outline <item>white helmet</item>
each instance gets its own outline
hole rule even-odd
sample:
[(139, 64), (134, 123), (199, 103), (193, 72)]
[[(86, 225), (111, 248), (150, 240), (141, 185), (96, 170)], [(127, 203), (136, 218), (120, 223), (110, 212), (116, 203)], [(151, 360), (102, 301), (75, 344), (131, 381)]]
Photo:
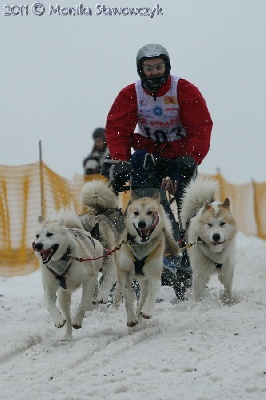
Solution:
[[(157, 92), (161, 86), (165, 83), (170, 74), (171, 65), (170, 64), (170, 58), (168, 53), (166, 49), (162, 45), (158, 44), (148, 44), (139, 49), (136, 57), (137, 71), (140, 77), (142, 84), (144, 88), (151, 92)], [(157, 77), (147, 78), (143, 71), (143, 62), (150, 58), (158, 58), (163, 58), (165, 61), (166, 70), (164, 75), (161, 77)]]

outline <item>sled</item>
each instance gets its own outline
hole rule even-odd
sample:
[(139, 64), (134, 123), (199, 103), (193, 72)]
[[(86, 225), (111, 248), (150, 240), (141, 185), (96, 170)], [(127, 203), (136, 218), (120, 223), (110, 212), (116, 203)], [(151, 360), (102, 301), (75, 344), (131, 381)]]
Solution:
[[(188, 254), (185, 248), (183, 248), (180, 255), (165, 255), (163, 262), (163, 271), (161, 281), (163, 286), (171, 286), (174, 290), (178, 301), (182, 301), (186, 300), (185, 294), (188, 288), (190, 288), (192, 284), (192, 271), (190, 267), (190, 263)], [(130, 163), (112, 160), (105, 160), (110, 165), (111, 164), (109, 179), (110, 177), (109, 183), (113, 188), (115, 192), (119, 197), (122, 208), (125, 211), (130, 200), (132, 167), (131, 167)], [(178, 206), (176, 203), (176, 216), (172, 210), (169, 197), (164, 189), (149, 187), (132, 189), (137, 197), (153, 197), (155, 192), (159, 192), (162, 205), (171, 222), (174, 239), (179, 243), (181, 248), (185, 246), (185, 233), (182, 228), (180, 219), (178, 217)]]

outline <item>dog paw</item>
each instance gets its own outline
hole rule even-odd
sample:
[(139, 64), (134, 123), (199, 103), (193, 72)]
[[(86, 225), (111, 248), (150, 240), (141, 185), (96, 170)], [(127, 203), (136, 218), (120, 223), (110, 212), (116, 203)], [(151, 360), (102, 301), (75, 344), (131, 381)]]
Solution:
[(73, 320), (71, 324), (74, 329), (80, 329), (82, 326), (83, 320), (83, 316), (78, 316), (80, 315), (76, 316)]
[(82, 326), (82, 324), (74, 323), (73, 322), (72, 327), (75, 329), (80, 329)]
[(66, 320), (61, 321), (63, 322), (56, 322), (55, 325), (57, 328), (61, 328), (64, 327), (64, 326), (66, 322)]
[(130, 321), (132, 322), (128, 322), (127, 325), (127, 326), (131, 328), (136, 326), (138, 323), (138, 321)]
[(102, 298), (102, 299), (97, 300), (97, 303), (100, 304), (106, 304), (109, 302), (107, 301)]
[(149, 315), (148, 315), (142, 312), (140, 312), (141, 317), (145, 319), (149, 319), (153, 316)]
[(223, 295), (221, 299), (223, 305), (231, 306), (235, 304), (235, 300), (230, 296)]

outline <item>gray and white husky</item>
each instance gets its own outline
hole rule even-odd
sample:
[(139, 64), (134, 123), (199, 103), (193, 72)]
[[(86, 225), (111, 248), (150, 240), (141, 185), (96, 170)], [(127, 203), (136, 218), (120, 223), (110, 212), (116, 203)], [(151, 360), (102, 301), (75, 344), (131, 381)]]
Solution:
[[(90, 234), (83, 229), (79, 220), (75, 213), (69, 210), (60, 210), (54, 219), (46, 219), (39, 215), (35, 240), (32, 245), (40, 261), (44, 291), (44, 296), (47, 308), (56, 327), (60, 328), (66, 326), (65, 339), (72, 337), (72, 327), (76, 329), (81, 328), (85, 312), (91, 310), (93, 307), (94, 294), (97, 283), (97, 277), (102, 264), (102, 258), (103, 252), (103, 248), (100, 242), (92, 238)], [(71, 295), (80, 285), (82, 288), (82, 297), (77, 311), (73, 319), (71, 317)], [(74, 258), (93, 259), (97, 259), (80, 262)], [(56, 304), (57, 295), (61, 312)]]
[(187, 239), (188, 243), (193, 244), (188, 250), (193, 273), (193, 286), (194, 294), (196, 301), (201, 300), (205, 294), (205, 288), (212, 274), (218, 274), (218, 278), (224, 287), (223, 298), (224, 303), (232, 301), (232, 289), (234, 273), (235, 255), (236, 250), (235, 239), (237, 231), (235, 219), (230, 211), (230, 202), (227, 197), (224, 202), (213, 199), (217, 194), (219, 187), (218, 182), (210, 178), (205, 178), (199, 177), (192, 181), (185, 190), (182, 201), (181, 218), (183, 226), (187, 226)]
[[(119, 241), (119, 237), (124, 227), (124, 216), (118, 204), (118, 199), (113, 190), (109, 187), (107, 183), (101, 180), (92, 180), (85, 184), (81, 192), (81, 200), (83, 207), (83, 212), (79, 217), (85, 230), (91, 233), (93, 237), (99, 240), (107, 252), (115, 249)], [(102, 275), (99, 286), (98, 301), (100, 303), (108, 303), (110, 294), (113, 287), (117, 280), (116, 265), (115, 255), (113, 253), (103, 258), (102, 269)]]

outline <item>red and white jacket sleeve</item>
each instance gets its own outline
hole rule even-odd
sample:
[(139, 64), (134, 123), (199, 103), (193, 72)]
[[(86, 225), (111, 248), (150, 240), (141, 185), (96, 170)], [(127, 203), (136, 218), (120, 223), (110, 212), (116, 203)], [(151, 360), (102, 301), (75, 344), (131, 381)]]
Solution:
[(132, 136), (138, 121), (137, 111), (137, 101), (135, 88), (135, 84), (131, 84), (120, 91), (113, 104), (108, 114), (105, 130), (106, 139), (112, 159), (127, 161), (131, 158)]
[(180, 118), (183, 126), (187, 133), (183, 146), (184, 155), (189, 155), (193, 157), (198, 165), (200, 164), (208, 152), (209, 151), (211, 134), (213, 123), (205, 101), (197, 87), (184, 79), (180, 79), (177, 88), (177, 96), (180, 109)]

